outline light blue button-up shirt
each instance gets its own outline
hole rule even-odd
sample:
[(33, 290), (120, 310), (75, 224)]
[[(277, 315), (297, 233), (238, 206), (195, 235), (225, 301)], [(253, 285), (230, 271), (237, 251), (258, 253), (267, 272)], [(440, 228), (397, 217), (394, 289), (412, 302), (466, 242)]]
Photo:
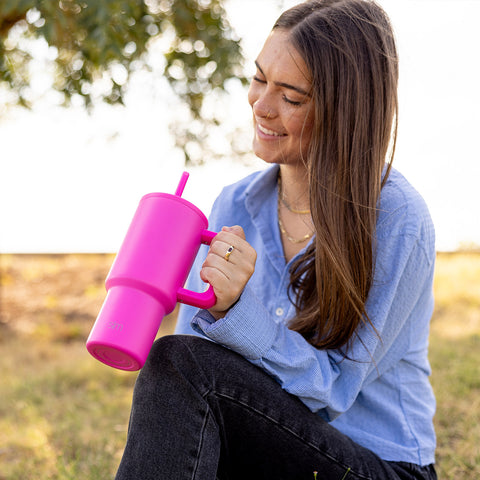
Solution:
[[(430, 367), (427, 359), (429, 326), (433, 309), (434, 231), (428, 210), (422, 198), (397, 170), (392, 170), (381, 194), (376, 234), (377, 243), (374, 281), (367, 300), (367, 311), (377, 332), (370, 327), (361, 327), (346, 360), (337, 350), (319, 350), (310, 345), (300, 334), (289, 329), (287, 324), (296, 311), (287, 294), (290, 266), (296, 257), (286, 264), (281, 241), (277, 215), (277, 165), (258, 172), (223, 190), (212, 208), (209, 229), (219, 231), (222, 226), (241, 225), (247, 240), (258, 252), (255, 271), (239, 300), (223, 319), (215, 322), (209, 312), (186, 306), (181, 307), (176, 333), (200, 334), (237, 352), (272, 375), (286, 391), (296, 396), (311, 409), (358, 443), (372, 450), (385, 460), (402, 461), (424, 465), (434, 463), (435, 437), (432, 418), (435, 410), (435, 400), (429, 381)], [(198, 274), (208, 248), (203, 246), (188, 280), (188, 287), (199, 292), (205, 288)]]

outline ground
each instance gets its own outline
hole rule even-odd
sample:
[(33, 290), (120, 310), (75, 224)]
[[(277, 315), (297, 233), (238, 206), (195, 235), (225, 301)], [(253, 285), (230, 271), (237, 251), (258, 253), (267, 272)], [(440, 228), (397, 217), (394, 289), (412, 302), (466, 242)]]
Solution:
[[(84, 478), (90, 480), (112, 478), (124, 446), (135, 373), (119, 371), (106, 366), (93, 359), (85, 349), (85, 342), (105, 296), (104, 280), (113, 260), (113, 255), (0, 255), (0, 367), (2, 374), (0, 387), (0, 480), (60, 480)], [(438, 405), (435, 421), (438, 439), (437, 456), (439, 479), (472, 480), (480, 477), (480, 254), (476, 253), (438, 254), (435, 281), (436, 306), (432, 323), (430, 342), (430, 359), (433, 371), (432, 380)], [(171, 333), (175, 322), (175, 313), (163, 320), (159, 335)]]

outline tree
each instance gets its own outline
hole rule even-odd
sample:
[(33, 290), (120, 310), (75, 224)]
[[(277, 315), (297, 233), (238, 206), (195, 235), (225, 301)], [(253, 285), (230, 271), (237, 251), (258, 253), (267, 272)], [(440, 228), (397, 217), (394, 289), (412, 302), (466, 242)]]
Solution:
[[(29, 67), (32, 60), (29, 41), (33, 39), (43, 39), (51, 49), (55, 68), (53, 88), (62, 94), (64, 104), (68, 106), (73, 96), (80, 98), (89, 110), (99, 100), (114, 104), (122, 104), (132, 73), (148, 67), (148, 51), (153, 42), (160, 37), (170, 39), (169, 46), (164, 53), (165, 62), (164, 75), (174, 91), (189, 107), (193, 120), (215, 124), (215, 117), (202, 118), (202, 107), (205, 96), (214, 91), (225, 91), (226, 81), (237, 77), (244, 85), (247, 81), (243, 75), (243, 56), (239, 42), (228, 22), (221, 0), (1, 0), (0, 5), (0, 86), (6, 87), (14, 96), (14, 103), (29, 107)], [(193, 139), (186, 129), (177, 136), (177, 144), (185, 149), (185, 143)], [(95, 96), (93, 87), (99, 78), (108, 87)]]

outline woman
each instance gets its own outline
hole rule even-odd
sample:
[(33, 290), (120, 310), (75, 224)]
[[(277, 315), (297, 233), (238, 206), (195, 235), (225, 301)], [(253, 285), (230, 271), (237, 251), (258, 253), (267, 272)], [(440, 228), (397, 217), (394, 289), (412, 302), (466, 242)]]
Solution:
[(429, 323), (433, 308), (432, 283), (435, 252), (433, 226), (422, 198), (390, 164), (396, 137), (397, 89), (397, 57), (390, 23), (380, 7), (367, 0), (311, 0), (286, 11), (278, 20), (256, 60), (257, 70), (247, 96), (253, 112), (255, 154), (272, 166), (224, 189), (214, 205), (209, 228), (221, 230), (214, 240), (205, 259), (198, 260), (191, 275), (189, 288), (202, 289), (202, 280), (213, 285), (218, 301), (210, 311), (181, 308), (176, 335), (157, 340), (136, 384), (127, 443), (117, 479), (209, 479), (436, 479), (434, 464), (435, 436), (432, 423), (435, 402), (428, 378), (430, 369), (427, 358)]

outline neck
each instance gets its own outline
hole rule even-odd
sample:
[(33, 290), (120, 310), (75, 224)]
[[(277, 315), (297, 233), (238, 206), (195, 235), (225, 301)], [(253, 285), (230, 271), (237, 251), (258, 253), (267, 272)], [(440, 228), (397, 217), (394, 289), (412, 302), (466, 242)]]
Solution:
[(284, 165), (280, 165), (281, 185), (282, 189), (281, 193), (285, 201), (293, 208), (299, 210), (308, 210), (310, 207), (308, 174), (305, 168), (301, 168), (297, 166)]

